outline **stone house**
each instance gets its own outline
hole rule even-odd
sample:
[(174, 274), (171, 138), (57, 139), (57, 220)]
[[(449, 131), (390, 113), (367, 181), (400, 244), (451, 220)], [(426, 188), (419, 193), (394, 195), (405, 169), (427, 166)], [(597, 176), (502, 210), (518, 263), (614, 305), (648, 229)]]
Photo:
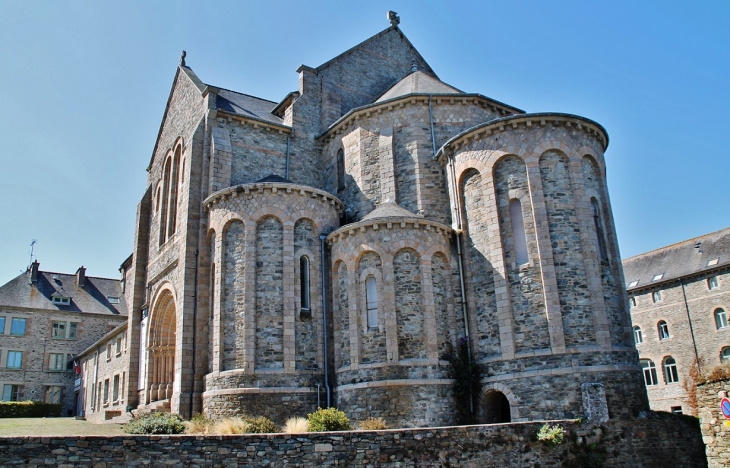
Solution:
[(74, 373), (74, 359), (84, 350), (115, 327), (126, 322), (127, 309), (123, 300), (120, 280), (87, 276), (83, 266), (74, 274), (39, 271), (39, 263), (35, 260), (27, 271), (0, 287), (0, 386), (3, 401), (38, 400), (62, 404), (62, 415), (80, 414), (81, 404), (81, 382)]
[[(555, 113), (529, 113), (478, 93), (467, 93), (441, 81), (399, 28), (393, 14), (390, 27), (318, 67), (300, 66), (298, 88), (276, 102), (204, 83), (181, 57), (148, 168), (148, 186), (138, 205), (133, 252), (121, 267), (129, 316), (126, 378), (120, 401), (143, 408), (163, 405), (187, 417), (200, 412), (216, 417), (240, 414), (265, 415), (277, 422), (334, 404), (354, 418), (383, 417), (393, 426), (411, 427), (454, 423), (455, 410), (445, 354), (466, 339), (473, 357), (488, 368), (476, 413), (482, 423), (584, 417), (598, 405), (612, 418), (632, 416), (649, 407), (632, 338), (624, 283), (606, 180), (607, 132), (597, 123), (579, 116)], [(87, 376), (84, 382), (86, 395), (101, 382)], [(86, 361), (104, 352), (85, 351)]]
[(730, 328), (727, 323), (730, 309), (730, 228), (718, 231), (625, 259), (623, 263), (636, 348), (639, 352), (651, 408), (655, 410), (690, 413), (692, 409), (687, 406), (686, 384), (691, 368), (699, 362), (700, 370), (708, 370), (724, 362), (730, 362)]
[(124, 390), (127, 386), (128, 356), (128, 337), (127, 333), (128, 323), (124, 322), (79, 354), (76, 358), (81, 370), (84, 392), (81, 399), (83, 403), (83, 414), (87, 420), (99, 422), (123, 415), (127, 412), (128, 397)]

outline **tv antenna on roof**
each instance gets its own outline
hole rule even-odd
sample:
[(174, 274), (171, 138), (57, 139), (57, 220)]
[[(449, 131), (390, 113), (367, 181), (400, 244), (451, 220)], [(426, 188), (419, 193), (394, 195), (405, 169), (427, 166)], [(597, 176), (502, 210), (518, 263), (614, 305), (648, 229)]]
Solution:
[(35, 239), (33, 239), (30, 245), (30, 257), (28, 269), (30, 269), (30, 267), (33, 261), (33, 255), (34, 245), (36, 244), (37, 240)]

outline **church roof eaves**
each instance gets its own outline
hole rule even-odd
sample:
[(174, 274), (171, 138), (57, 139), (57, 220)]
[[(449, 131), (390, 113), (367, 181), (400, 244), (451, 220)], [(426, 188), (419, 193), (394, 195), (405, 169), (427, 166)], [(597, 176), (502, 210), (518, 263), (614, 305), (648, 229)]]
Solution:
[(329, 234), (326, 239), (327, 243), (337, 242), (339, 238), (354, 234), (359, 231), (368, 229), (369, 228), (377, 230), (381, 228), (388, 229), (392, 229), (392, 225), (398, 225), (407, 228), (409, 224), (414, 229), (418, 229), (422, 227), (426, 229), (433, 229), (438, 231), (445, 235), (449, 235), (453, 230), (451, 227), (435, 221), (429, 220), (413, 213), (413, 216), (407, 217), (381, 217), (368, 219), (364, 218), (358, 222), (353, 223), (343, 226)]
[(222, 189), (208, 196), (202, 203), (205, 208), (209, 210), (216, 204), (233, 197), (234, 198), (242, 194), (247, 195), (254, 191), (265, 190), (280, 190), (286, 193), (291, 193), (296, 192), (302, 195), (307, 195), (313, 198), (318, 197), (323, 199), (336, 206), (338, 212), (344, 211), (344, 205), (341, 200), (328, 192), (306, 185), (289, 182), (252, 182), (254, 183), (242, 184)]
[(438, 79), (437, 75), (401, 30), (397, 26), (393, 25), (354, 46), (315, 68), (310, 67), (302, 64), (297, 70), (298, 72), (304, 69), (317, 73), (343, 57), (355, 51), (378, 38), (383, 36), (392, 31), (396, 31), (407, 44), (414, 52), (419, 59), (426, 65), (428, 73)]
[(512, 115), (487, 121), (467, 129), (454, 136), (444, 143), (437, 151), (433, 158), (437, 159), (441, 157), (447, 147), (454, 145), (458, 148), (462, 142), (468, 139), (473, 134), (479, 134), (483, 131), (492, 130), (488, 127), (496, 127), (502, 130), (506, 123), (517, 125), (519, 123), (525, 122), (530, 127), (535, 120), (540, 125), (545, 125), (548, 121), (557, 122), (564, 122), (568, 125), (576, 124), (581, 127), (586, 131), (593, 134), (598, 134), (599, 139), (603, 145), (604, 151), (607, 149), (609, 140), (607, 132), (603, 126), (592, 120), (587, 118), (571, 114), (561, 113), (530, 113), (524, 114)]
[(281, 118), (283, 118), (281, 114), (284, 109), (294, 100), (298, 98), (300, 94), (299, 91), (292, 91), (285, 96), (271, 111), (271, 114), (275, 115)]
[(329, 128), (315, 138), (320, 139), (328, 136), (335, 130), (340, 127), (353, 116), (358, 114), (370, 112), (377, 109), (413, 99), (428, 101), (429, 98), (445, 98), (464, 101), (477, 99), (483, 101), (487, 105), (495, 107), (504, 111), (519, 114), (524, 114), (523, 110), (506, 104), (477, 93), (466, 93), (462, 94), (450, 93), (413, 93), (400, 96), (387, 100), (373, 103), (351, 109), (328, 127)]

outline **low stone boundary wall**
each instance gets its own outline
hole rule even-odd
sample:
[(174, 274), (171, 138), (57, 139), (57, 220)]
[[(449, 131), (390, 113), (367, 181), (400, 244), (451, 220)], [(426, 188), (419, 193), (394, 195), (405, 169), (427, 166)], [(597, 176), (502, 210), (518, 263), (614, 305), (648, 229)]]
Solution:
[(202, 467), (225, 466), (298, 467), (328, 465), (348, 466), (491, 467), (556, 467), (560, 466), (649, 467), (702, 467), (706, 464), (698, 427), (679, 418), (669, 417), (660, 419), (642, 419), (623, 421), (610, 421), (603, 426), (591, 428), (573, 421), (551, 421), (566, 428), (566, 442), (552, 449), (535, 439), (542, 422), (402, 430), (335, 432), (330, 433), (208, 436), (173, 436), (4, 437), (0, 438), (0, 466), (53, 466), (58, 467), (183, 466)]
[(730, 467), (730, 419), (726, 419), (721, 412), (720, 405), (723, 397), (727, 398), (730, 391), (730, 379), (696, 386), (696, 392), (699, 416), (701, 421), (701, 428), (703, 440), (706, 445), (706, 453), (709, 467), (713, 468), (724, 467)]

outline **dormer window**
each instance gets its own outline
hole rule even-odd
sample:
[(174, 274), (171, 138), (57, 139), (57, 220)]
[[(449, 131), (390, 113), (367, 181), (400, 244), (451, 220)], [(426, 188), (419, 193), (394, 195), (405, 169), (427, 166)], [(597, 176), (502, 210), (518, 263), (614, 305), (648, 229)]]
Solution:
[(53, 297), (52, 295), (52, 301), (54, 304), (63, 305), (70, 305), (70, 297), (67, 297), (58, 295), (54, 295)]
[(629, 283), (629, 288), (637, 286), (640, 283), (638, 282), (640, 281), (636, 280)]
[(120, 303), (120, 299), (119, 297), (107, 296), (107, 299), (110, 304), (118, 304)]
[(661, 274), (657, 274), (653, 276), (652, 281), (658, 281), (662, 279), (664, 275), (662, 272)]

